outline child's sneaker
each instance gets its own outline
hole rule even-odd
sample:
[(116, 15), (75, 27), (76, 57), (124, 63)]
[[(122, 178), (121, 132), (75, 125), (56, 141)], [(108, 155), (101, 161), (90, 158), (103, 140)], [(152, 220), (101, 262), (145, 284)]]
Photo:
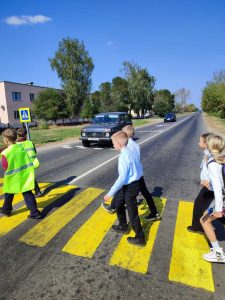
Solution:
[(113, 214), (117, 211), (114, 209), (112, 209), (110, 205), (103, 202), (101, 203), (101, 207), (109, 213), (112, 214)]
[(210, 253), (206, 254), (203, 255), (203, 257), (206, 261), (211, 262), (225, 263), (225, 253), (224, 253), (222, 248), (217, 249), (219, 250), (214, 250), (212, 247), (210, 250)]
[(161, 220), (161, 217), (158, 212), (156, 214), (150, 213), (149, 215), (144, 217), (144, 220), (149, 221), (154, 221)]

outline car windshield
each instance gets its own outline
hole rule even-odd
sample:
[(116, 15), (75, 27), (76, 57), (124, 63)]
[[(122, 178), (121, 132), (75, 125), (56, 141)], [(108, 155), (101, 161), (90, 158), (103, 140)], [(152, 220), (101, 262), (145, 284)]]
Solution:
[(165, 115), (167, 116), (165, 117), (171, 117), (175, 115), (173, 113), (169, 113)]
[(92, 121), (93, 124), (103, 124), (118, 123), (119, 121), (118, 116), (114, 115), (101, 115), (99, 116), (95, 116)]

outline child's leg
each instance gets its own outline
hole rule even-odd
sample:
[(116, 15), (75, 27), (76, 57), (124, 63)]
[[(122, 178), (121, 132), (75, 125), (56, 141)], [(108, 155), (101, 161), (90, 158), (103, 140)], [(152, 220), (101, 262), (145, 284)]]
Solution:
[(205, 213), (200, 222), (201, 222), (203, 228), (212, 246), (212, 248), (210, 252), (206, 254), (203, 255), (203, 257), (206, 261), (210, 262), (214, 262), (225, 263), (225, 255), (216, 238), (215, 231), (214, 233), (213, 227), (211, 223), (213, 220), (217, 219), (216, 217), (212, 216), (211, 216), (206, 220), (204, 221), (203, 219), (206, 214), (207, 213)]
[(127, 209), (130, 222), (135, 233), (135, 237), (144, 237), (144, 235), (140, 220), (139, 218), (137, 205), (136, 198), (139, 192), (139, 183), (137, 183), (136, 182), (128, 185), (125, 190), (125, 201)]
[(110, 205), (111, 208), (113, 209), (117, 209), (122, 205), (124, 205), (124, 197), (123, 186), (114, 196)]
[(13, 197), (14, 199), (14, 194), (5, 193), (5, 197), (4, 202), (2, 209), (4, 211), (12, 211), (13, 207), (12, 208)]
[(40, 187), (39, 186), (36, 180), (35, 181), (35, 194), (37, 194), (41, 193)]
[(33, 191), (28, 191), (23, 193), (24, 200), (27, 207), (30, 211), (30, 216), (36, 216), (40, 215), (40, 211), (37, 209), (37, 205), (36, 200), (32, 192)]
[(192, 220), (192, 227), (193, 231), (202, 231), (203, 229), (200, 222), (200, 219), (206, 209), (208, 208), (214, 197), (214, 193), (211, 191), (210, 191), (205, 187), (203, 187), (196, 198), (194, 204)]
[(154, 215), (158, 213), (158, 212), (153, 199), (151, 194), (148, 190), (146, 186), (146, 185), (143, 175), (140, 179), (140, 190), (145, 199), (152, 214), (154, 214)]
[(200, 220), (200, 222), (202, 226), (207, 237), (212, 245), (213, 246), (212, 242), (213, 243), (218, 241), (217, 240), (214, 229), (213, 230), (212, 221), (213, 221), (218, 218), (211, 216), (205, 221), (203, 221), (203, 217), (208, 213), (206, 212)]

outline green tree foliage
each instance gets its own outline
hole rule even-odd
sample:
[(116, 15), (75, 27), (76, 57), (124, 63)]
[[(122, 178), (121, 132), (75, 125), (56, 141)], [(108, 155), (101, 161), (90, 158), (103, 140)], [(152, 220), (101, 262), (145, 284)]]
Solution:
[(113, 104), (111, 96), (111, 83), (109, 82), (105, 82), (101, 84), (99, 88), (100, 90), (100, 99), (101, 103), (100, 110), (102, 112), (109, 111), (113, 111)]
[(193, 112), (198, 111), (198, 108), (193, 104), (190, 104), (186, 105), (186, 106), (184, 110), (186, 112)]
[(210, 83), (204, 88), (202, 96), (202, 100), (201, 104), (204, 111), (210, 114), (223, 118), (225, 118), (225, 83)]
[(49, 88), (39, 93), (36, 99), (34, 100), (32, 109), (33, 109), (34, 114), (39, 118), (43, 119), (46, 121), (52, 120), (56, 122), (59, 119), (68, 117), (68, 112), (66, 106), (65, 99), (64, 95), (60, 92), (54, 89)]
[(93, 70), (94, 66), (92, 59), (89, 55), (85, 48), (84, 43), (76, 39), (65, 38), (59, 43), (59, 47), (55, 54), (54, 58), (49, 59), (52, 69), (56, 71), (59, 77), (62, 81), (62, 85), (66, 96), (66, 103), (71, 117), (78, 116), (80, 112), (83, 103), (88, 97), (90, 91), (91, 85), (91, 74)]
[(113, 110), (118, 111), (128, 111), (129, 107), (129, 97), (128, 84), (126, 79), (120, 77), (116, 77), (112, 79), (111, 93), (111, 97), (113, 104)]
[(153, 102), (153, 90), (155, 83), (155, 78), (149, 74), (148, 70), (142, 68), (136, 64), (133, 64), (129, 62), (125, 61), (123, 65), (124, 65), (125, 77), (128, 83), (128, 87), (130, 103), (130, 109), (132, 109), (136, 112), (139, 117), (141, 111), (142, 115), (143, 113), (144, 115), (145, 111), (151, 109), (151, 106)]
[(166, 113), (170, 111), (169, 108), (169, 103), (160, 96), (156, 96), (155, 98), (154, 105), (154, 113), (160, 116), (161, 117), (165, 115)]
[(95, 113), (96, 113), (95, 108), (91, 100), (90, 99), (86, 99), (83, 105), (80, 115), (83, 118), (87, 118), (89, 119), (93, 117)]
[[(174, 101), (175, 96), (168, 90), (167, 89), (163, 89), (155, 92), (154, 97), (154, 109), (156, 114), (160, 114), (160, 115), (164, 114), (168, 112), (174, 112), (175, 108), (175, 99)], [(162, 107), (162, 103), (166, 103), (165, 106), (166, 107)], [(162, 108), (162, 112), (158, 110)], [(157, 106), (157, 111), (156, 109)]]

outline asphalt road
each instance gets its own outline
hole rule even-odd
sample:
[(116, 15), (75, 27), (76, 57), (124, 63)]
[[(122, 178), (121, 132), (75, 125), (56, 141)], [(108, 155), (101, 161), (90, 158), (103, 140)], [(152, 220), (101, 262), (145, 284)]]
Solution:
[[(5, 234), (0, 234), (1, 271), (0, 276), (0, 299), (127, 299), (225, 299), (224, 288), (225, 284), (224, 265), (213, 265), (212, 270), (215, 288), (215, 292), (211, 292), (204, 288), (195, 288), (189, 284), (170, 280), (168, 275), (171, 269), (171, 258), (173, 254), (173, 246), (179, 202), (183, 200), (187, 205), (194, 200), (199, 191), (199, 165), (203, 155), (198, 148), (199, 135), (206, 131), (201, 114), (197, 113), (193, 115), (179, 118), (176, 123), (160, 123), (136, 129), (135, 139), (141, 146), (141, 154), (145, 180), (148, 187), (155, 197), (167, 198), (162, 219), (154, 240), (150, 261), (145, 272), (130, 271), (124, 267), (108, 264), (120, 240), (121, 236), (109, 229), (94, 254), (89, 258), (62, 252), (62, 248), (78, 229), (93, 216), (98, 209), (104, 193), (110, 188), (117, 176), (117, 159), (118, 153), (112, 148), (94, 145), (90, 148), (83, 148), (78, 140), (69, 144), (39, 148), (38, 153), (41, 165), (37, 172), (37, 182), (54, 182), (54, 188), (66, 184), (78, 187), (74, 190), (67, 193), (54, 202), (50, 202), (43, 210), (46, 218), (40, 221), (32, 220), (26, 220)], [(98, 189), (104, 190), (103, 193), (67, 222), (47, 244), (43, 246), (30, 245), (18, 239), (38, 224), (43, 222), (70, 202), (73, 197), (80, 194), (90, 187), (94, 189), (89, 194)], [(103, 221), (99, 219), (92, 227), (91, 236), (98, 236), (97, 226)], [(200, 267), (189, 263), (190, 274)], [(15, 210), (22, 206), (19, 201), (15, 206)], [(43, 227), (43, 235), (48, 231), (48, 227)], [(2, 224), (3, 216), (0, 220), (0, 233)], [(182, 264), (182, 259), (176, 262)], [(59, 226), (55, 220), (55, 227)]]

